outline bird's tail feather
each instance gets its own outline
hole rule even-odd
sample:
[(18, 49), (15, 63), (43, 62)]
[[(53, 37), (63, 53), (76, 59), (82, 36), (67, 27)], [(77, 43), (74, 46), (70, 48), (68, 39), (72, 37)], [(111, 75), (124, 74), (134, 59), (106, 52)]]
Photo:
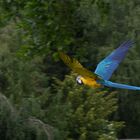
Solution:
[(140, 87), (127, 85), (125, 84), (116, 83), (109, 81), (105, 80), (103, 84), (102, 82), (103, 85), (110, 87), (120, 88), (123, 89), (136, 90), (140, 90)]

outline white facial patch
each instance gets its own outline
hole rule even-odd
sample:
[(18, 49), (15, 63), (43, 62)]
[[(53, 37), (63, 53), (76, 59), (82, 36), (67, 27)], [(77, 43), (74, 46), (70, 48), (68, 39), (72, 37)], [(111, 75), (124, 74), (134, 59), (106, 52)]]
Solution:
[(81, 81), (81, 76), (78, 76), (76, 79), (77, 83), (81, 85), (82, 83), (83, 85), (82, 79)]

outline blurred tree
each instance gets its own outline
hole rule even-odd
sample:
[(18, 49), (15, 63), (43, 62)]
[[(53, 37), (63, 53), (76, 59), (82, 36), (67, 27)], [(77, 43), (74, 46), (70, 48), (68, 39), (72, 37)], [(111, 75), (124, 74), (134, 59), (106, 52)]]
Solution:
[[(66, 77), (63, 82), (57, 79), (56, 80), (57, 86), (55, 83), (54, 88), (56, 96), (53, 99), (47, 112), (48, 116), (47, 118), (48, 122), (51, 122), (51, 125), (58, 129), (60, 131), (57, 136), (56, 139), (80, 140), (89, 140), (93, 139), (106, 140), (115, 140), (117, 135), (117, 134), (122, 126), (122, 123), (109, 120), (108, 118), (117, 108), (117, 98), (115, 98), (115, 93), (108, 93), (104, 91), (101, 91), (90, 89), (86, 87), (81, 87), (77, 86), (73, 77), (74, 76), (66, 76)], [(63, 136), (63, 138), (61, 137), (59, 136)]]
[[(108, 0), (81, 0), (77, 1), (71, 0), (67, 1), (63, 0), (58, 1), (54, 0), (27, 0), (29, 1), (21, 0), (0, 0), (0, 25), (3, 26), (8, 24), (9, 22), (14, 21), (18, 28), (17, 28), (20, 34), (20, 40), (18, 39), (20, 43), (17, 48), (21, 48), (18, 52), (18, 56), (28, 56), (35, 57), (40, 56), (44, 60), (43, 64), (43, 72), (47, 73), (47, 77), (46, 84), (52, 87), (52, 76), (63, 79), (65, 75), (68, 71), (63, 64), (58, 62), (57, 50), (61, 50), (65, 51), (79, 59), (83, 64), (88, 66), (93, 69), (96, 67), (97, 63), (116, 47), (121, 42), (128, 39), (131, 39), (135, 41), (135, 46), (119, 68), (116, 73), (111, 79), (119, 82), (130, 83), (136, 85), (140, 85), (139, 76), (139, 50), (140, 41), (139, 43), (140, 36), (139, 38), (140, 17), (139, 19), (140, 4), (139, 0), (120, 0), (116, 1)], [(140, 137), (139, 129), (140, 125), (139, 119), (140, 121), (139, 97), (138, 92), (120, 90), (114, 89), (123, 94), (118, 94), (119, 102), (119, 106), (118, 119), (126, 121), (126, 127), (122, 133), (123, 137)], [(3, 90), (4, 91), (7, 82), (3, 73), (0, 73)], [(20, 67), (28, 71), (24, 66), (23, 68), (24, 61), (21, 61), (18, 67)], [(31, 82), (31, 76), (22, 74)], [(34, 68), (29, 64), (25, 64), (31, 70)], [(11, 68), (9, 73), (15, 72), (15, 68)], [(14, 90), (14, 86), (11, 84), (10, 88)], [(20, 75), (13, 76), (14, 77), (20, 78)], [(21, 85), (26, 81), (23, 77), (23, 81)], [(8, 63), (15, 64), (14, 61)], [(12, 77), (10, 83), (13, 83)], [(14, 84), (18, 81), (15, 79)], [(25, 89), (29, 89), (29, 85)]]
[[(122, 127), (122, 123), (117, 122), (109, 120), (109, 116), (117, 109), (116, 105), (117, 101), (113, 93), (108, 95), (101, 91), (92, 90), (85, 87), (78, 87), (75, 83), (73, 76), (69, 76), (64, 79), (64, 81), (61, 81), (55, 78), (50, 88), (48, 86), (47, 76), (43, 71), (43, 57), (39, 56), (27, 60), (22, 58), (17, 55), (18, 47), (23, 42), (19, 40), (21, 35), (15, 29), (15, 24), (11, 24), (0, 30), (0, 40), (1, 44), (0, 58), (1, 86), (1, 92), (7, 96), (2, 95), (0, 96), (1, 104), (0, 116), (1, 116), (0, 124), (2, 124), (0, 127), (0, 136), (4, 139), (16, 140), (17, 139), (23, 140), (24, 139), (34, 139), (38, 140), (47, 139), (47, 138), (51, 140), (52, 138), (60, 140), (65, 139), (83, 139), (87, 140), (93, 138), (97, 139), (112, 140), (116, 139), (117, 134), (118, 130)], [(1, 127), (5, 125), (5, 128)], [(13, 104), (12, 106), (11, 101)]]
[(0, 135), (1, 139), (6, 140), (33, 140), (31, 139), (40, 140), (51, 140), (53, 139), (52, 128), (50, 125), (46, 124), (40, 120), (34, 117), (32, 117), (29, 115), (25, 115), (25, 111), (23, 116), (23, 112), (17, 111), (16, 109), (11, 103), (8, 99), (7, 97), (2, 94), (0, 94)]

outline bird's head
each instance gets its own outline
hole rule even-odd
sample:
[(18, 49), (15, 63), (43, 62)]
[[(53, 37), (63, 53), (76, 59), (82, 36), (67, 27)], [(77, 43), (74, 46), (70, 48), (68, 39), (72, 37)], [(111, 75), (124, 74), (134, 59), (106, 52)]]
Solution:
[(79, 85), (83, 85), (82, 76), (78, 75), (80, 76), (77, 76), (76, 80)]

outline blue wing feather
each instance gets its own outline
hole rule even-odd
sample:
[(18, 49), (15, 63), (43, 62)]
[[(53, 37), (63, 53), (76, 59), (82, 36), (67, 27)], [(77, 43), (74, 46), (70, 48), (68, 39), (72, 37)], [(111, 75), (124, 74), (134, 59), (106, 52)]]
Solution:
[(140, 90), (140, 87), (127, 85), (125, 84), (115, 83), (110, 81), (104, 80), (106, 81), (102, 82), (103, 85), (108, 87), (112, 87), (124, 89), (135, 90)]
[(133, 44), (133, 42), (131, 41), (127, 41), (123, 43), (115, 50), (108, 56), (100, 62), (97, 66), (96, 71), (95, 69), (95, 74), (99, 75), (101, 77), (105, 80), (111, 79), (110, 78), (112, 75), (114, 71), (115, 71), (119, 64), (124, 58), (126, 54), (129, 49)]

